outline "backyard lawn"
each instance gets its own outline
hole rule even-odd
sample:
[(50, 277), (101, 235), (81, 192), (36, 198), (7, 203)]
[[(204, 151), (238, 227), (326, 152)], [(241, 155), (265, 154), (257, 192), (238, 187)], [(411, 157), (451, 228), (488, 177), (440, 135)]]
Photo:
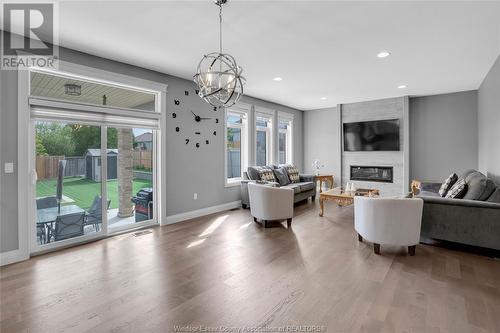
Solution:
[[(65, 177), (63, 183), (63, 195), (72, 199), (76, 205), (86, 210), (88, 210), (91, 206), (95, 196), (101, 194), (101, 182), (94, 182), (82, 177)], [(57, 179), (51, 179), (49, 180), (41, 180), (37, 182), (37, 197), (52, 196), (56, 194), (56, 189)], [(108, 200), (111, 200), (110, 208), (113, 209), (118, 208), (118, 180), (111, 180), (107, 182), (108, 194)], [(133, 179), (133, 191), (132, 195), (134, 195), (142, 188), (152, 187), (151, 181), (139, 179)]]

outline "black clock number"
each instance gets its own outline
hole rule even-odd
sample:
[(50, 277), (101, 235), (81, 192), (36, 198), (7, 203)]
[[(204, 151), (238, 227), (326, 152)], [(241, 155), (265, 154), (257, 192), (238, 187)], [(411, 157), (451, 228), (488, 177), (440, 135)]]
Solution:
[(200, 146), (200, 144), (198, 143), (196, 143), (196, 147), (199, 148)]
[(197, 88), (195, 91), (196, 95), (199, 95), (199, 90)]
[(213, 111), (217, 111), (217, 107), (213, 107)]
[(179, 129), (181, 128), (177, 127), (175, 128), (176, 132), (179, 132), (181, 130)]
[(174, 104), (176, 105), (180, 105), (180, 100), (176, 99), (174, 99)]
[(209, 140), (206, 140), (206, 144), (208, 145), (209, 144)]
[(218, 118), (215, 119), (217, 124), (218, 122), (219, 124), (219, 119)]
[(215, 132), (214, 130), (213, 135), (216, 136), (216, 131)]
[(175, 118), (177, 117), (176, 113), (172, 113), (172, 117)]
[(188, 144), (190, 140), (189, 139), (185, 139), (185, 144)]

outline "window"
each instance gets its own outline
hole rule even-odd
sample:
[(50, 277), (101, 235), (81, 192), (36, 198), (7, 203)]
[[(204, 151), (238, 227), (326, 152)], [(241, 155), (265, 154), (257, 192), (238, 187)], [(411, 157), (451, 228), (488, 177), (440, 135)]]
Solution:
[(255, 137), (255, 149), (256, 153), (255, 160), (257, 166), (263, 166), (272, 163), (272, 115), (268, 114), (260, 113), (255, 113), (255, 128), (256, 132)]
[(247, 134), (247, 111), (241, 110), (237, 108), (226, 109), (226, 129), (225, 138), (226, 142), (225, 146), (226, 150), (226, 184), (236, 183), (242, 179), (242, 174), (245, 170), (247, 166), (248, 145)]
[(99, 83), (90, 79), (83, 79), (68, 75), (47, 73), (35, 71), (30, 71), (30, 96), (38, 98), (56, 100), (90, 105), (111, 107), (141, 111), (155, 112), (156, 104), (156, 98), (155, 93), (135, 89), (127, 87), (120, 87), (110, 84)]
[(278, 164), (289, 164), (293, 163), (292, 158), (292, 137), (293, 119), (293, 115), (287, 114), (279, 113), (278, 118)]

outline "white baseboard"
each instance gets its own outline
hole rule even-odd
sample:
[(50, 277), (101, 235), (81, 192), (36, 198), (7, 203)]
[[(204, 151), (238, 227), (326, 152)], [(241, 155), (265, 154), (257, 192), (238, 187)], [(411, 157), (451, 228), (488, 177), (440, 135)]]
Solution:
[(231, 202), (215, 206), (208, 207), (196, 210), (178, 214), (174, 215), (168, 216), (161, 221), (160, 225), (166, 225), (175, 223), (195, 218), (228, 210), (241, 207), (241, 200)]
[(24, 251), (20, 249), (16, 249), (18, 250), (7, 251), (9, 252), (0, 253), (0, 266), (2, 266), (22, 261), (29, 259), (29, 255)]

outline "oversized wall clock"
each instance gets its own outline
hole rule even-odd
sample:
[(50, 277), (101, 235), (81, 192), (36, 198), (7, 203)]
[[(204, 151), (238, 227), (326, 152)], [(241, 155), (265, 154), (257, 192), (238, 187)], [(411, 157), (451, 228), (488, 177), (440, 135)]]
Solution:
[[(211, 111), (201, 108), (197, 110), (192, 109), (183, 101), (179, 98), (174, 98), (173, 103), (174, 105), (171, 117), (177, 123), (174, 125), (176, 133), (180, 135), (184, 135), (184, 145), (193, 145), (196, 149), (210, 144), (218, 134), (217, 130), (219, 126), (220, 118), (220, 113), (216, 107), (212, 108)], [(189, 98), (189, 91), (185, 90), (184, 93), (184, 97)], [(181, 117), (183, 122), (191, 122), (191, 124), (180, 124)], [(195, 91), (194, 98), (198, 99), (198, 91)], [(181, 113), (185, 116), (180, 117)], [(188, 103), (192, 105), (196, 103)]]

